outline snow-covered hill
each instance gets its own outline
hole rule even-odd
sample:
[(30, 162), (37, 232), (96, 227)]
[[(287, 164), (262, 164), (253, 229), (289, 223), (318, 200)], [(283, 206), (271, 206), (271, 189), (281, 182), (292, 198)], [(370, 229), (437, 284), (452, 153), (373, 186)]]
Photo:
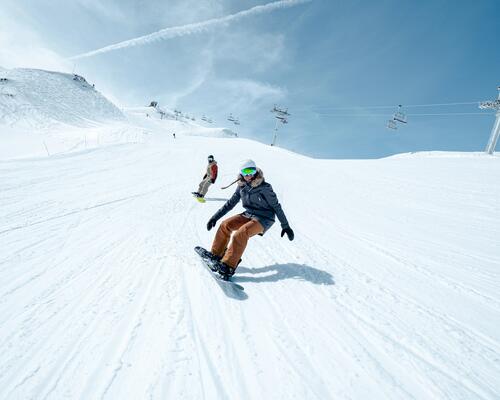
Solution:
[(237, 137), (237, 134), (228, 128), (205, 126), (186, 118), (176, 118), (173, 111), (157, 107), (133, 107), (124, 109), (129, 121), (134, 124), (143, 127), (147, 127), (150, 132), (159, 132), (160, 134), (169, 133), (176, 133), (176, 135), (215, 137), (227, 137), (225, 138)]
[(153, 135), (188, 135), (214, 137), (236, 137), (235, 133), (225, 127), (206, 127), (186, 118), (175, 119), (173, 111), (150, 107), (136, 107), (121, 110), (99, 92), (82, 77), (78, 75), (32, 69), (5, 69), (0, 67), (0, 155), (0, 159), (52, 155), (122, 143), (144, 143)]
[(0, 93), (0, 124), (34, 128), (47, 127), (62, 124), (74, 126), (86, 126), (105, 121), (120, 121), (125, 119), (120, 110), (103, 96), (89, 83), (82, 77), (77, 75), (33, 69), (21, 69), (0, 69)]
[[(0, 160), (0, 399), (15, 399), (441, 399), (498, 399), (500, 395), (500, 224), (500, 158), (478, 154), (454, 153), (415, 154), (376, 160), (317, 160), (245, 139), (179, 135), (174, 140), (169, 130), (153, 130), (151, 118), (138, 115), (121, 126), (147, 140), (95, 146), (49, 156)], [(219, 188), (235, 179), (241, 159), (254, 158), (276, 191), (297, 238), (292, 242), (280, 237), (279, 223), (264, 236), (251, 239), (235, 278), (246, 290), (239, 296), (227, 296), (203, 268), (192, 248), (197, 245), (209, 247), (215, 231), (206, 231), (206, 222), (234, 190)], [(190, 197), (205, 171), (207, 154), (215, 154), (220, 170), (218, 181), (210, 188), (205, 205)], [(75, 128), (75, 134), (86, 135), (90, 128)]]

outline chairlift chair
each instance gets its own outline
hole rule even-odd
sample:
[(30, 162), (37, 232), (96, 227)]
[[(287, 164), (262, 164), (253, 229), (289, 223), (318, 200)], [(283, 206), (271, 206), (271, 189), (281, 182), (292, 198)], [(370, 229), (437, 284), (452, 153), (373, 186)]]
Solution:
[(393, 120), (403, 123), (407, 123), (407, 119), (406, 115), (402, 110), (402, 106), (400, 105), (399, 104), (398, 109), (394, 115), (393, 116)]
[(392, 120), (388, 120), (387, 124), (387, 128), (395, 130), (397, 130), (397, 125), (395, 120), (393, 118)]

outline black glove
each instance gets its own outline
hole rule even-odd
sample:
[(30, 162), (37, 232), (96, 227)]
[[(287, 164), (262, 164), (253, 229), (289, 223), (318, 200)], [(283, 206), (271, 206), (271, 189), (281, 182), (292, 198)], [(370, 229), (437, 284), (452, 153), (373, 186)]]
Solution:
[[(215, 227), (217, 220), (212, 217), (212, 219), (211, 217), (207, 224), (207, 230), (209, 231), (214, 227)], [(293, 236), (293, 231), (292, 234)]]
[(211, 179), (211, 183), (214, 184), (215, 183), (215, 179)]
[(285, 233), (286, 233), (290, 241), (292, 241), (294, 238), (294, 234), (293, 230), (289, 227), (285, 227), (287, 228), (283, 228), (281, 233), (281, 237), (283, 237)]

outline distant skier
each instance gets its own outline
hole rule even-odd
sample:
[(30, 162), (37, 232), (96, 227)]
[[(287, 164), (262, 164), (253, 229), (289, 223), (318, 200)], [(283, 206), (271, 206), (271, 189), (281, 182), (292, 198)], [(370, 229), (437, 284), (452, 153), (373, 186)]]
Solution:
[(211, 184), (214, 184), (217, 178), (218, 171), (218, 167), (213, 155), (208, 155), (208, 164), (205, 175), (204, 175), (202, 180), (199, 185), (198, 192), (193, 192), (193, 196), (194, 195), (200, 199), (203, 199), (207, 192)]
[(294, 240), (294, 233), (290, 226), (274, 191), (271, 185), (265, 181), (263, 173), (252, 160), (246, 160), (241, 166), (237, 182), (238, 186), (234, 194), (210, 219), (206, 225), (209, 231), (215, 226), (217, 221), (232, 209), (241, 199), (245, 212), (226, 219), (220, 224), (213, 242), (211, 250), (207, 255), (213, 261), (217, 261), (218, 272), (227, 278), (233, 275), (247, 244), (249, 238), (258, 234), (262, 235), (275, 223), (275, 214), (280, 221), (282, 229), (281, 236), (287, 235), (289, 240)]

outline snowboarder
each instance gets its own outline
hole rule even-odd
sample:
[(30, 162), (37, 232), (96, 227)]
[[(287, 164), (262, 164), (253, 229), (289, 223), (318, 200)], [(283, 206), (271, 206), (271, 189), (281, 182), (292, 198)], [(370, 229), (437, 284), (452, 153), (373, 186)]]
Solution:
[(222, 276), (229, 277), (233, 275), (241, 259), (249, 238), (256, 235), (262, 235), (275, 223), (275, 214), (278, 218), (282, 226), (281, 237), (286, 234), (289, 240), (294, 240), (294, 233), (290, 226), (274, 191), (271, 185), (265, 181), (263, 173), (252, 160), (246, 160), (241, 166), (237, 181), (238, 187), (233, 195), (210, 219), (206, 225), (209, 231), (215, 226), (217, 221), (232, 209), (241, 199), (245, 212), (233, 216), (224, 220), (219, 226), (212, 245), (210, 258), (214, 261), (218, 261), (217, 266)]
[(208, 164), (205, 175), (204, 175), (202, 180), (199, 185), (198, 191), (192, 193), (197, 197), (203, 199), (206, 194), (208, 190), (210, 185), (215, 183), (217, 177), (218, 171), (218, 167), (213, 155), (208, 155)]

